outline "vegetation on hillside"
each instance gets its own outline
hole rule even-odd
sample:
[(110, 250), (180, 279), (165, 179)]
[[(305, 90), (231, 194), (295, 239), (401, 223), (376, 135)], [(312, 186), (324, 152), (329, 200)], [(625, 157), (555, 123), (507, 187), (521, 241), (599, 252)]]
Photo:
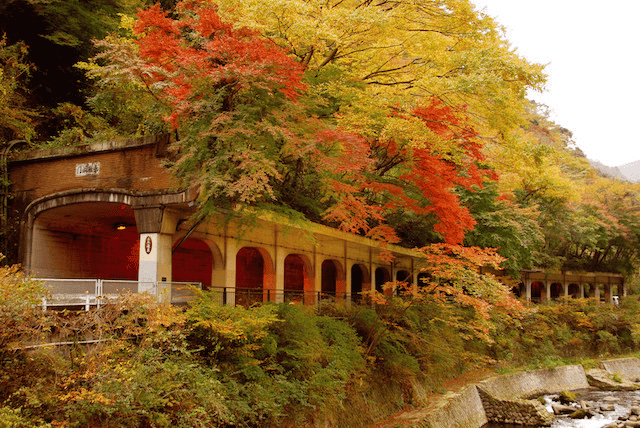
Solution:
[[(90, 312), (44, 311), (36, 304), (45, 291), (36, 283), (23, 278), (15, 268), (0, 267), (0, 425), (15, 427), (159, 427), (178, 426), (201, 427), (275, 427), (324, 425), (357, 427), (369, 425), (408, 406), (425, 404), (419, 391), (439, 392), (444, 382), (476, 368), (544, 367), (640, 350), (640, 323), (637, 298), (626, 298), (620, 306), (603, 305), (591, 300), (573, 300), (525, 308), (489, 277), (471, 281), (477, 287), (467, 291), (465, 300), (452, 305), (453, 288), (404, 293), (401, 297), (372, 293), (369, 305), (349, 305), (337, 302), (313, 307), (271, 303), (249, 308), (221, 306), (204, 291), (187, 308), (158, 304), (141, 295), (128, 295)], [(477, 272), (463, 268), (449, 270), (444, 263), (441, 269), (451, 271), (450, 282)]]

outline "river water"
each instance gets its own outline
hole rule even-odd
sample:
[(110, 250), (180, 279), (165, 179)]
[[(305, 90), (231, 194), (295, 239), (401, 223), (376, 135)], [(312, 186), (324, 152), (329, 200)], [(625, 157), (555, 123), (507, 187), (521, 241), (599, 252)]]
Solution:
[[(583, 401), (597, 410), (597, 413), (591, 419), (573, 420), (565, 416), (557, 417), (551, 428), (602, 428), (614, 422), (618, 422), (619, 417), (627, 417), (630, 412), (630, 407), (636, 406), (640, 406), (640, 391), (582, 391), (577, 394), (577, 401)], [(520, 425), (498, 424), (489, 424), (482, 428), (524, 428)], [(546, 408), (552, 413), (551, 403), (555, 398), (557, 401), (557, 395), (545, 396)], [(599, 411), (601, 404), (613, 404), (616, 410), (607, 412)]]

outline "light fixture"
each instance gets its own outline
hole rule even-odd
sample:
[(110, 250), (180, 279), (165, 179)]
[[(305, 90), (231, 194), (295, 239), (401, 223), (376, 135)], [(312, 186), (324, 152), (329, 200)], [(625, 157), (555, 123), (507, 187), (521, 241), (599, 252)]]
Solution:
[(126, 229), (127, 228), (127, 224), (123, 223), (116, 223), (114, 226), (115, 229), (121, 231)]

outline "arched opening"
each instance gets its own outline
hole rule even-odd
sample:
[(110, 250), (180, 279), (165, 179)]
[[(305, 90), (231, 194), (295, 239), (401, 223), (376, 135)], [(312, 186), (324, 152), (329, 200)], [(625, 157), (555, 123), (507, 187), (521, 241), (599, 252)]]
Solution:
[(354, 302), (360, 302), (362, 295), (362, 291), (363, 279), (364, 275), (359, 265), (354, 264), (351, 269), (351, 300)]
[(338, 261), (329, 259), (322, 262), (321, 269), (321, 299), (345, 299), (346, 289), (345, 276), (341, 265)]
[(552, 283), (550, 287), (550, 298), (553, 299), (557, 299), (564, 295), (564, 288), (562, 284), (558, 283)]
[(137, 281), (139, 258), (139, 236), (132, 208), (126, 203), (97, 201), (62, 205), (40, 212), (34, 220), (30, 248), (29, 267), (34, 276), (50, 278), (88, 278)]
[(410, 272), (406, 270), (400, 270), (396, 272), (396, 277), (397, 287), (401, 288), (395, 292), (402, 294), (404, 292), (412, 289), (413, 285), (412, 277)]
[[(384, 284), (385, 284), (391, 281), (391, 277), (389, 272), (386, 268), (378, 267), (375, 271), (375, 290), (383, 294), (384, 290)], [(394, 290), (386, 290), (391, 292)]]
[(203, 289), (207, 290), (211, 288), (211, 284), (213, 267), (213, 258), (211, 250), (205, 241), (193, 238), (188, 238), (173, 251), (172, 258), (172, 282), (201, 282)]
[(305, 264), (301, 256), (293, 254), (286, 256), (284, 263), (284, 301), (302, 301), (304, 295), (305, 285)]
[(411, 284), (412, 281), (410, 272), (406, 270), (398, 270), (396, 273), (396, 281), (401, 282), (405, 282), (409, 284)]
[(265, 264), (264, 259), (261, 253), (257, 248), (249, 247), (244, 247), (237, 252), (236, 259), (236, 274), (235, 291), (236, 295), (235, 300), (236, 305), (247, 306), (263, 301), (264, 278), (265, 272)]
[(590, 283), (589, 284), (585, 284), (585, 297), (597, 299), (601, 298), (600, 297), (600, 291), (599, 287), (596, 286), (596, 284)]
[(579, 284), (571, 283), (568, 287), (568, 294), (573, 298), (581, 298), (584, 297), (580, 295), (580, 288)]
[(360, 264), (353, 264), (351, 270), (351, 301), (358, 303), (362, 301), (362, 295), (363, 291), (371, 290), (371, 285), (368, 270), (364, 265)]
[(418, 288), (419, 290), (423, 290), (428, 288), (431, 282), (431, 275), (425, 272), (420, 272), (417, 276), (417, 282)]
[(543, 295), (545, 292), (544, 288), (545, 288), (544, 284), (543, 283), (538, 281), (535, 281), (531, 283), (531, 300), (534, 302), (541, 302), (542, 300)]

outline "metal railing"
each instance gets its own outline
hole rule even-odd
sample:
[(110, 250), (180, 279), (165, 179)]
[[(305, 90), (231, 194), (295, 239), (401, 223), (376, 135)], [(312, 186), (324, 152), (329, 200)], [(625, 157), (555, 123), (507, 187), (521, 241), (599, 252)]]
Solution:
[(316, 306), (323, 303), (346, 301), (350, 302), (359, 303), (364, 299), (364, 295), (357, 293), (317, 291), (287, 290), (279, 290), (260, 288), (216, 287), (209, 287), (208, 292), (222, 305), (251, 306), (255, 304), (269, 302), (299, 304), (310, 306)]
[[(86, 279), (33, 278), (34, 280), (41, 281), (49, 291), (49, 295), (41, 300), (44, 309), (52, 307), (82, 307), (86, 310), (106, 304), (117, 299), (124, 294), (148, 293), (156, 298), (160, 303), (185, 304), (195, 299), (197, 290), (202, 288), (202, 284), (198, 282), (152, 282), (121, 280)], [(257, 304), (268, 302), (299, 304), (310, 306), (318, 306), (322, 303), (338, 302), (367, 303), (366, 295), (359, 293), (291, 290), (280, 290), (261, 288), (211, 287), (207, 290), (222, 305), (250, 306)]]
[(80, 306), (89, 311), (91, 306), (98, 307), (127, 294), (147, 293), (156, 297), (159, 301), (174, 304), (181, 304), (196, 298), (193, 288), (202, 289), (201, 282), (153, 282), (121, 280), (87, 279), (33, 278), (41, 282), (50, 293), (42, 299), (42, 305), (45, 310), (50, 307), (73, 307)]

